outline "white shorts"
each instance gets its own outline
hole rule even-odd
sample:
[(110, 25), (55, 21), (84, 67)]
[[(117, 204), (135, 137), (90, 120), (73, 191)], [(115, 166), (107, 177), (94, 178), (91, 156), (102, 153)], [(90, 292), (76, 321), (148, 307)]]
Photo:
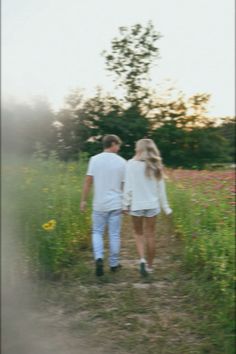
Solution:
[(140, 210), (130, 211), (129, 214), (133, 216), (140, 217), (153, 217), (159, 214), (160, 212), (161, 211), (157, 208), (153, 209), (148, 209)]

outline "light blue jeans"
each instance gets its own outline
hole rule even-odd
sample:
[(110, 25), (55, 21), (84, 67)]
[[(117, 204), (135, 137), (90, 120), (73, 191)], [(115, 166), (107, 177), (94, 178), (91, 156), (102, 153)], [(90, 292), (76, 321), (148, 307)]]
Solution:
[(108, 226), (109, 239), (110, 253), (109, 262), (111, 267), (117, 266), (119, 264), (120, 242), (120, 237), (121, 221), (122, 209), (105, 212), (101, 211), (96, 211), (94, 210), (92, 215), (93, 225), (92, 240), (94, 256), (95, 260), (99, 258), (103, 259), (104, 253), (104, 244), (103, 239), (105, 227)]

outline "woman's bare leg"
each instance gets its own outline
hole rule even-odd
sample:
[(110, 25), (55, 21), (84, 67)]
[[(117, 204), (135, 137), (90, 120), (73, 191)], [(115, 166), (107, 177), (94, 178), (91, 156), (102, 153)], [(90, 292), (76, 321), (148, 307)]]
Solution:
[(152, 217), (145, 217), (145, 234), (147, 245), (147, 259), (148, 267), (151, 268), (152, 268), (155, 255), (155, 245), (156, 227), (156, 216)]
[(140, 217), (132, 216), (133, 225), (134, 229), (134, 236), (136, 241), (136, 245), (138, 253), (141, 259), (144, 258), (145, 254), (145, 241), (143, 233), (143, 217)]

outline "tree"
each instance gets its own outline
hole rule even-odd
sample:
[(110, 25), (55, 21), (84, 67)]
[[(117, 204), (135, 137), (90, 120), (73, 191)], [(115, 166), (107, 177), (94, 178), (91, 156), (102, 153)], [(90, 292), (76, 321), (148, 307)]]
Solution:
[(29, 104), (13, 101), (4, 102), (2, 109), (2, 123), (3, 139), (2, 144), (4, 152), (22, 154), (30, 154), (35, 151), (37, 142), (44, 146), (45, 150), (49, 152), (55, 146), (56, 140), (56, 132), (53, 124), (55, 117), (53, 112), (49, 104), (45, 98), (37, 97)]
[(96, 96), (86, 102), (85, 107), (86, 114), (89, 119), (91, 125), (90, 128), (90, 138), (86, 145), (86, 150), (91, 154), (101, 151), (102, 147), (101, 138), (107, 134), (115, 134), (119, 136), (123, 142), (121, 149), (121, 153), (125, 158), (129, 158), (133, 155), (135, 143), (138, 139), (142, 138), (148, 135), (149, 129), (149, 122), (145, 117), (141, 115), (138, 107), (134, 105), (127, 108), (122, 105), (122, 102), (111, 96), (102, 94), (101, 90), (97, 91)]
[(186, 118), (185, 127), (186, 128), (190, 130), (196, 128), (202, 128), (213, 127), (215, 122), (213, 118), (211, 116), (211, 118), (207, 115), (208, 111), (208, 106), (210, 98), (210, 95), (206, 93), (197, 93), (190, 97), (188, 101), (188, 110)]
[(49, 101), (44, 97), (38, 96), (32, 101), (31, 105), (33, 112), (31, 119), (32, 119), (31, 125), (32, 127), (32, 136), (34, 140), (34, 146), (33, 151), (36, 147), (35, 143), (38, 143), (43, 146), (47, 155), (49, 154), (51, 150), (54, 150), (56, 145), (57, 139), (57, 134), (56, 129), (54, 125), (55, 119), (55, 114), (52, 110)]
[(235, 138), (236, 128), (235, 121), (235, 117), (224, 117), (220, 126), (217, 127), (217, 129), (220, 135), (224, 138), (225, 138), (228, 143), (229, 149), (229, 160), (232, 162), (236, 161), (235, 160)]
[(151, 137), (155, 142), (160, 150), (163, 160), (164, 164), (168, 166), (176, 167), (181, 166), (185, 166), (186, 164), (185, 153), (186, 155), (186, 135), (187, 135), (186, 131), (181, 128), (177, 127), (177, 126), (167, 122), (160, 127), (153, 131)]
[(185, 166), (189, 168), (196, 166), (203, 169), (206, 164), (219, 163), (224, 163), (229, 161), (229, 149), (227, 141), (224, 137), (220, 136), (218, 130), (214, 127), (205, 127), (203, 128), (196, 128), (192, 130), (187, 133), (187, 148), (185, 152), (185, 160), (186, 158)]
[(169, 123), (167, 123), (158, 128), (153, 132), (152, 137), (158, 146), (160, 150), (165, 164), (172, 167), (199, 168), (204, 168), (205, 165), (209, 163), (220, 163), (229, 161), (229, 150), (227, 140), (219, 134), (217, 128), (213, 127), (195, 128), (191, 130), (186, 130), (182, 128), (179, 128)]
[(164, 124), (168, 123), (174, 126), (187, 130), (191, 130), (195, 128), (214, 126), (214, 119), (213, 119), (207, 115), (210, 96), (209, 94), (203, 93), (196, 94), (188, 98), (181, 92), (175, 91), (173, 87), (165, 89), (167, 90), (158, 94), (157, 96), (156, 92), (152, 92), (144, 104), (143, 111), (144, 109), (146, 115), (150, 122), (152, 129), (160, 127)]
[(102, 136), (109, 134), (114, 134), (118, 135), (121, 139), (123, 143), (120, 152), (123, 157), (128, 159), (132, 157), (134, 153), (135, 142), (140, 139), (148, 136), (148, 122), (146, 118), (140, 115), (140, 113), (136, 106), (132, 106), (121, 113), (121, 114), (114, 110), (105, 115), (97, 121), (97, 125), (98, 139), (97, 141), (101, 141)]
[(32, 118), (33, 112), (32, 108), (25, 104), (20, 103), (18, 102), (12, 101), (10, 102), (4, 102), (2, 108), (2, 146), (3, 152), (8, 153), (28, 153), (32, 152), (34, 142), (32, 125), (33, 121)]
[(85, 100), (80, 90), (76, 89), (71, 92), (65, 99), (64, 107), (59, 111), (56, 118), (59, 125), (57, 131), (57, 150), (60, 157), (64, 160), (74, 159), (78, 159), (79, 155), (84, 149), (85, 144), (91, 133), (90, 130), (90, 125), (84, 108)]
[(156, 44), (157, 40), (160, 38), (160, 34), (155, 30), (153, 25), (150, 21), (146, 27), (144, 27), (140, 24), (136, 24), (129, 29), (126, 27), (120, 27), (119, 30), (120, 38), (113, 38), (111, 52), (103, 51), (106, 61), (106, 66), (109, 71), (116, 74), (116, 78), (118, 85), (124, 88), (127, 93), (126, 98), (128, 102), (132, 104), (134, 103), (139, 104), (147, 94), (147, 91), (145, 85), (149, 77), (148, 78), (149, 71), (154, 59), (156, 59), (159, 55), (159, 50)]

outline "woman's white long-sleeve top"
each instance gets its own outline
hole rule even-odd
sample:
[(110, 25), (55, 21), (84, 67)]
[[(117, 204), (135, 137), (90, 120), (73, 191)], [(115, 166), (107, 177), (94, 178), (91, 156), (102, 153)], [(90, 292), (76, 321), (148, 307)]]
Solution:
[(172, 210), (169, 206), (167, 198), (164, 179), (159, 180), (146, 176), (145, 171), (145, 162), (132, 159), (128, 161), (126, 168), (125, 180), (123, 200), (123, 209), (127, 210), (128, 209), (132, 211), (138, 210), (151, 209), (162, 209), (166, 214), (170, 214)]

